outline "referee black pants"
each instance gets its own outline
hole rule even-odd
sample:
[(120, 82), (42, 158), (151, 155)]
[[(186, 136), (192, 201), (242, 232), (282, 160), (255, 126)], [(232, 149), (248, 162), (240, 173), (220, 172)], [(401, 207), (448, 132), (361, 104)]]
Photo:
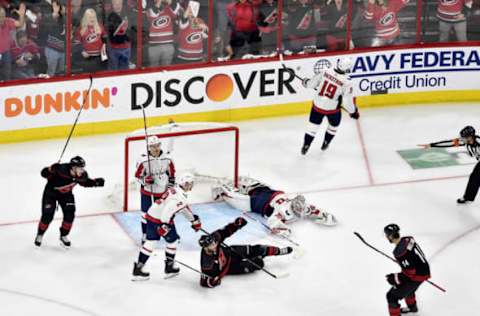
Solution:
[(480, 162), (478, 162), (470, 175), (466, 190), (464, 195), (464, 199), (470, 201), (474, 201), (480, 187)]

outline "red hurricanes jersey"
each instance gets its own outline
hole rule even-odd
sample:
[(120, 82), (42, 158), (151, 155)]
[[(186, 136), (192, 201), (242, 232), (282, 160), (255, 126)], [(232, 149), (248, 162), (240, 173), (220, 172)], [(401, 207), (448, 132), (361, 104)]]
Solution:
[[(193, 27), (189, 20), (185, 23), (180, 23), (179, 27), (178, 42), (178, 58), (191, 61), (196, 60), (201, 60), (204, 56), (203, 42), (207, 35), (201, 28), (197, 27)], [(204, 24), (204, 22), (199, 18), (197, 24)]]
[(369, 2), (364, 15), (367, 20), (375, 21), (376, 36), (382, 39), (386, 40), (390, 40), (395, 38), (400, 35), (400, 30), (397, 17), (397, 13), (410, 1), (408, 0), (393, 0), (388, 2), (387, 6), (381, 6), (370, 3)]
[(149, 31), (149, 44), (158, 44), (173, 43), (174, 39), (174, 25), (176, 21), (176, 12), (169, 6), (165, 6), (162, 11), (158, 11), (156, 14), (151, 8), (147, 12), (147, 16)]
[(103, 46), (102, 38), (107, 36), (104, 28), (101, 24), (100, 27), (101, 33), (96, 33), (94, 28), (91, 26), (89, 26), (86, 32), (82, 35), (79, 27), (75, 33), (75, 37), (74, 38), (76, 43), (81, 43), (85, 52), (86, 52), (91, 56), (98, 56), (100, 55), (102, 44)]
[(470, 8), (472, 7), (472, 0), (439, 0), (437, 10), (437, 17), (441, 20), (448, 22), (454, 22), (463, 21), (466, 19), (464, 15), (462, 18), (457, 18), (458, 15), (462, 14), (462, 10), (464, 6)]

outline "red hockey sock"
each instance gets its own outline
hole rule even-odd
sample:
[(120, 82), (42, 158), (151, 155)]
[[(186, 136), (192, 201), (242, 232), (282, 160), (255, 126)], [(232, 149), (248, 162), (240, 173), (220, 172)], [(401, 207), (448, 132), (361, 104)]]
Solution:
[(270, 246), (267, 247), (267, 252), (266, 256), (274, 256), (279, 254), (279, 252), (280, 252), (278, 247)]
[(49, 224), (46, 224), (40, 221), (38, 225), (38, 227), (37, 234), (39, 235), (43, 235), (48, 228)]
[(69, 223), (64, 221), (63, 223), (62, 221), (62, 227), (61, 225), (60, 230), (61, 236), (65, 236), (69, 234), (70, 231), (73, 224), (74, 223)]
[(399, 316), (401, 315), (401, 311), (400, 307), (393, 307), (395, 308), (389, 307), (389, 315), (392, 316)]
[(411, 295), (405, 298), (405, 303), (406, 301), (407, 306), (412, 306), (416, 305), (416, 298), (414, 293), (413, 295)]

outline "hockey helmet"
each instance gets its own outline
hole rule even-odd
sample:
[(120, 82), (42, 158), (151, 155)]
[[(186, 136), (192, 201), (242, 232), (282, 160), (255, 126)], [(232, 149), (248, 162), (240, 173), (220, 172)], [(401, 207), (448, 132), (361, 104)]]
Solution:
[(209, 235), (202, 235), (199, 240), (198, 242), (199, 242), (200, 247), (205, 248), (209, 246), (215, 242), (216, 241), (214, 237), (215, 236)]
[(341, 72), (344, 73), (350, 72), (351, 68), (352, 68), (353, 62), (351, 58), (349, 57), (344, 57), (337, 60), (337, 64), (336, 68)]
[(305, 213), (306, 207), (306, 200), (304, 196), (302, 195), (296, 195), (291, 201), (291, 210), (297, 215), (301, 217), (303, 217)]
[(154, 136), (149, 136), (147, 140), (147, 142), (148, 146), (161, 145), (161, 141), (160, 140), (157, 136), (153, 135)]
[(74, 156), (76, 157), (71, 158), (70, 163), (71, 166), (77, 167), (84, 168), (86, 164), (84, 159), (83, 158), (79, 156)]
[(400, 227), (396, 224), (392, 223), (384, 227), (384, 232), (387, 237), (399, 238)]
[(190, 172), (186, 172), (179, 177), (178, 176), (177, 184), (181, 186), (183, 186), (187, 183), (191, 183), (193, 185), (195, 178)]
[(472, 126), (466, 126), (460, 131), (460, 135), (462, 138), (471, 137), (475, 136), (476, 131), (475, 130)]

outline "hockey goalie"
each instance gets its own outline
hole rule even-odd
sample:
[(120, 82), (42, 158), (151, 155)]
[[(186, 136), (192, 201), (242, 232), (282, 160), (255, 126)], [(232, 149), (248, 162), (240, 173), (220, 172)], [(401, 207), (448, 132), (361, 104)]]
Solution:
[(286, 236), (291, 235), (291, 229), (286, 225), (298, 220), (305, 218), (326, 226), (335, 226), (337, 222), (336, 218), (331, 214), (324, 211), (311, 204), (307, 204), (304, 196), (300, 195), (290, 198), (282, 191), (275, 190), (255, 179), (247, 177), (239, 177), (238, 184), (238, 189), (234, 187), (232, 183), (226, 183), (212, 187), (212, 195), (215, 200), (223, 200), (231, 206), (237, 209), (247, 212), (251, 212), (259, 214), (266, 218), (267, 224), (271, 232), (275, 234)]

